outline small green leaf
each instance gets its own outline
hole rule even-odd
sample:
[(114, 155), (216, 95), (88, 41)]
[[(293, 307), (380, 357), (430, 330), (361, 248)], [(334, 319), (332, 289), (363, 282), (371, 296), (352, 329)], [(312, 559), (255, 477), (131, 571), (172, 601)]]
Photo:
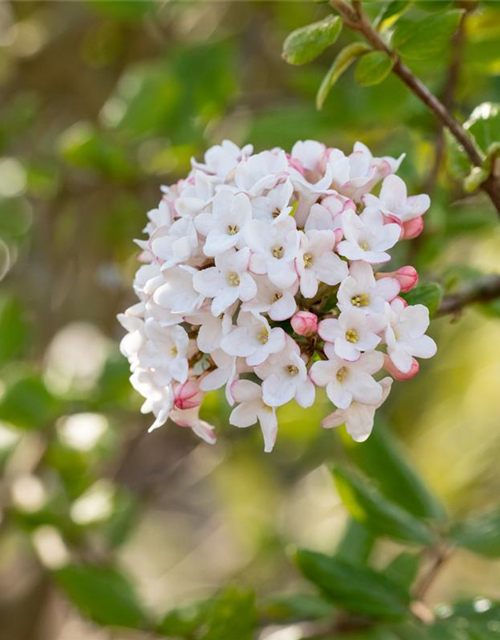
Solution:
[(16, 379), (12, 384), (8, 385), (6, 390), (0, 399), (0, 419), (22, 428), (29, 429), (41, 429), (46, 427), (48, 423), (56, 417), (60, 409), (60, 405), (57, 399), (51, 394), (40, 376), (34, 373), (28, 373)]
[(334, 556), (355, 564), (366, 564), (375, 543), (375, 538), (372, 532), (370, 531), (362, 524), (355, 519), (349, 518), (346, 525), (343, 535), (337, 548)]
[(292, 621), (315, 620), (327, 617), (332, 615), (333, 611), (331, 603), (327, 602), (318, 596), (309, 594), (286, 594), (271, 599), (267, 602), (262, 613), (265, 617), (275, 621)]
[(478, 554), (491, 558), (500, 557), (500, 507), (494, 510), (474, 515), (467, 519), (454, 525), (450, 533), (450, 539), (457, 545), (468, 549)]
[(411, 0), (392, 0), (384, 5), (376, 21), (377, 25), (383, 27), (383, 23), (391, 18), (400, 16), (404, 12), (409, 8), (411, 4)]
[(202, 625), (207, 617), (211, 607), (213, 606), (211, 600), (206, 600), (169, 611), (157, 627), (157, 633), (169, 637), (191, 637)]
[(208, 616), (206, 632), (202, 635), (200, 640), (226, 640), (229, 638), (238, 638), (238, 640), (252, 640), (256, 621), (255, 601), (253, 592), (240, 590), (232, 587), (227, 587), (214, 601)]
[(430, 317), (433, 317), (437, 311), (440, 305), (443, 293), (441, 286), (437, 283), (428, 283), (419, 285), (410, 291), (401, 295), (410, 305), (422, 304), (428, 308)]
[(298, 29), (289, 34), (284, 43), (283, 50), (283, 57), (289, 64), (299, 65), (307, 63), (315, 59), (327, 48), (335, 43), (342, 29), (342, 22), (340, 16), (330, 16), (320, 21)]
[(356, 59), (370, 51), (370, 47), (366, 43), (355, 42), (341, 50), (335, 59), (327, 73), (324, 77), (316, 97), (316, 106), (320, 111), (331, 89), (342, 75)]
[(472, 168), (468, 176), (463, 180), (464, 189), (467, 193), (471, 193), (477, 190), (482, 184), (488, 178), (490, 174), (490, 170), (483, 167), (476, 167), (478, 166)]
[(427, 488), (418, 474), (408, 463), (403, 452), (384, 424), (378, 418), (372, 433), (368, 441), (361, 443), (355, 443), (345, 432), (341, 432), (343, 446), (351, 460), (369, 477), (376, 480), (381, 491), (386, 497), (417, 517), (442, 521), (446, 519), (446, 511), (441, 504)]
[(55, 573), (56, 580), (72, 602), (81, 612), (99, 624), (107, 626), (118, 626), (139, 629), (147, 627), (147, 617), (129, 580), (114, 568), (83, 564), (78, 565), (74, 564), (66, 566)]
[(318, 588), (327, 598), (347, 611), (358, 614), (382, 618), (398, 618), (407, 615), (410, 597), (406, 590), (386, 576), (368, 568), (359, 566), (316, 552), (301, 549), (296, 552), (295, 559), (301, 573)]
[(418, 573), (420, 562), (420, 555), (414, 553), (402, 552), (393, 559), (384, 569), (384, 574), (395, 582), (401, 585), (409, 591)]
[(436, 541), (436, 534), (426, 525), (397, 505), (389, 501), (376, 489), (372, 486), (364, 483), (362, 479), (345, 468), (338, 466), (332, 471), (339, 495), (351, 516), (361, 522), (376, 534), (389, 537), (411, 543), (426, 545), (433, 545)]
[(481, 150), (486, 154), (493, 144), (500, 142), (500, 104), (486, 102), (477, 106), (464, 124), (464, 128), (468, 130), (473, 136)]
[(445, 49), (459, 24), (463, 13), (462, 9), (456, 9), (430, 15), (420, 20), (407, 20), (398, 22), (392, 38), (392, 45), (403, 57), (413, 60), (418, 60), (432, 57), (438, 55)]
[(372, 86), (381, 83), (388, 75), (393, 67), (394, 61), (386, 53), (379, 51), (373, 51), (363, 56), (358, 63), (355, 72), (355, 78), (360, 85), (365, 86)]

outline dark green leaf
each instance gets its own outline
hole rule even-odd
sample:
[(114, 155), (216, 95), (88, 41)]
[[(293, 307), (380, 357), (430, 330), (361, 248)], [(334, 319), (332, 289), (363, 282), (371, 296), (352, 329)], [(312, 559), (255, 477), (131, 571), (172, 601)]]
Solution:
[(11, 296), (3, 296), (0, 300), (0, 363), (3, 363), (21, 355), (26, 347), (29, 336), (29, 327), (26, 321), (24, 310), (18, 300)]
[(384, 569), (384, 574), (391, 579), (404, 587), (409, 591), (418, 573), (420, 562), (420, 556), (417, 554), (406, 552), (402, 552), (393, 559)]
[(332, 605), (318, 596), (309, 594), (287, 594), (270, 599), (266, 604), (263, 611), (264, 616), (274, 621), (314, 620), (330, 616), (332, 615), (333, 611)]
[(500, 142), (500, 105), (490, 102), (486, 102), (475, 108), (468, 120), (464, 123), (464, 127), (473, 135), (477, 143), (484, 153), (486, 154), (491, 146)]
[(31, 429), (42, 429), (56, 417), (60, 408), (59, 402), (48, 390), (41, 377), (34, 373), (27, 373), (8, 386), (0, 400), (0, 420), (4, 420), (22, 428)]
[(159, 625), (157, 629), (158, 634), (164, 635), (170, 637), (181, 637), (183, 638), (191, 636), (200, 628), (206, 619), (211, 608), (213, 606), (211, 600), (206, 600), (169, 611)]
[(283, 57), (289, 64), (299, 65), (307, 63), (313, 60), (317, 57), (328, 47), (334, 44), (340, 34), (342, 27), (342, 19), (338, 16), (330, 16), (317, 22), (298, 29), (289, 34), (284, 43), (283, 50)]
[(343, 560), (333, 558), (323, 554), (307, 550), (297, 550), (296, 555), (296, 561), (300, 570), (305, 577), (319, 588), (322, 593), (335, 604), (348, 611), (359, 614), (383, 618), (396, 618), (404, 616), (408, 611), (410, 596), (401, 586), (393, 582), (389, 578), (370, 569), (351, 564)]
[(208, 616), (206, 632), (202, 635), (201, 640), (228, 640), (228, 638), (238, 638), (238, 640), (252, 640), (256, 619), (255, 603), (253, 592), (240, 590), (232, 587), (227, 587), (215, 600)]
[(490, 511), (471, 516), (462, 522), (457, 523), (451, 530), (450, 535), (451, 540), (456, 544), (469, 550), (487, 557), (500, 557), (500, 508)]
[(363, 481), (359, 476), (354, 474), (347, 469), (337, 466), (333, 472), (334, 478), (338, 493), (351, 516), (361, 522), (374, 533), (411, 543), (416, 543), (424, 545), (432, 545), (436, 540), (436, 536), (432, 530), (414, 516), (404, 510), (396, 504), (389, 501), (377, 490)]
[(375, 543), (375, 538), (372, 532), (368, 530), (365, 526), (356, 520), (349, 518), (342, 537), (335, 553), (335, 557), (345, 560), (354, 564), (366, 564)]
[(432, 57), (441, 53), (449, 43), (460, 22), (463, 10), (457, 9), (430, 15), (418, 21), (412, 20), (399, 21), (392, 37), (392, 45), (405, 58), (418, 60)]
[(428, 308), (430, 317), (434, 316), (439, 307), (443, 294), (441, 286), (437, 283), (427, 283), (425, 284), (419, 285), (410, 291), (401, 295), (409, 304), (413, 305), (418, 304), (422, 304)]
[(373, 51), (365, 55), (359, 60), (355, 72), (355, 78), (360, 85), (367, 86), (372, 86), (380, 83), (388, 76), (393, 66), (394, 62), (386, 53), (379, 51)]
[(107, 626), (120, 626), (139, 629), (147, 627), (147, 617), (129, 580), (114, 568), (85, 564), (67, 566), (59, 570), (55, 574), (58, 583), (76, 607), (84, 614), (99, 624)]
[(341, 50), (335, 59), (327, 73), (324, 77), (316, 97), (316, 105), (318, 109), (321, 109), (331, 89), (342, 75), (356, 59), (370, 51), (370, 47), (364, 43), (360, 42), (355, 42)]
[(382, 26), (385, 21), (396, 16), (398, 16), (408, 9), (411, 3), (411, 0), (392, 0), (386, 3), (382, 9), (381, 12), (377, 18), (377, 24)]
[(400, 448), (386, 427), (381, 421), (377, 420), (373, 431), (369, 439), (363, 443), (356, 443), (346, 434), (341, 432), (344, 448), (351, 459), (363, 472), (376, 481), (381, 491), (385, 496), (417, 517), (441, 520), (446, 519), (446, 513), (443, 506), (439, 502), (429, 491), (418, 474), (408, 463)]

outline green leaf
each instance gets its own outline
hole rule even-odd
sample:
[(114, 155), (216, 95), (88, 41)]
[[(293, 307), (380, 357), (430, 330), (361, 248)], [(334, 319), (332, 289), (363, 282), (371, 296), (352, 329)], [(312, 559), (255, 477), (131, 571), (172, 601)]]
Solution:
[(55, 418), (60, 410), (60, 405), (58, 401), (48, 390), (40, 376), (34, 373), (26, 373), (9, 385), (0, 399), (0, 419), (22, 428), (29, 429), (42, 429)]
[(370, 47), (366, 43), (355, 42), (341, 50), (335, 59), (327, 73), (324, 77), (317, 94), (316, 101), (316, 106), (320, 111), (331, 89), (342, 75), (356, 59), (370, 51)]
[(335, 557), (345, 560), (354, 564), (366, 564), (375, 543), (375, 538), (372, 532), (370, 531), (362, 524), (355, 519), (349, 518), (346, 525), (343, 535), (335, 552)]
[(486, 154), (493, 144), (500, 142), (500, 104), (485, 102), (476, 107), (469, 118), (464, 124), (464, 128), (468, 130), (473, 136), (481, 150)]
[(395, 582), (401, 585), (409, 591), (418, 573), (420, 562), (420, 555), (408, 552), (403, 552), (398, 555), (385, 567), (384, 572), (385, 575)]
[(157, 633), (163, 635), (170, 637), (190, 637), (201, 627), (207, 617), (212, 605), (211, 600), (206, 600), (169, 611), (157, 627)]
[(375, 480), (382, 493), (390, 500), (398, 504), (407, 511), (420, 518), (428, 518), (442, 521), (446, 519), (446, 511), (439, 501), (430, 492), (414, 469), (410, 466), (397, 443), (381, 420), (376, 420), (375, 427), (369, 439), (363, 443), (355, 443), (345, 432), (341, 432), (343, 445), (349, 457), (366, 475)]
[(450, 533), (450, 539), (456, 544), (478, 554), (491, 558), (500, 557), (500, 506), (494, 510), (474, 515), (461, 522), (453, 526)]
[(363, 56), (358, 63), (355, 72), (355, 78), (360, 85), (365, 86), (372, 86), (381, 83), (389, 74), (394, 64), (394, 60), (382, 51), (373, 51)]
[(328, 16), (327, 18), (298, 29), (289, 34), (284, 43), (282, 56), (289, 64), (299, 65), (307, 63), (315, 59), (327, 48), (335, 43), (342, 29), (342, 19), (338, 16)]
[(460, 22), (464, 10), (456, 9), (431, 15), (417, 21), (413, 20), (407, 20), (398, 22), (392, 38), (392, 45), (403, 57), (413, 60), (418, 60), (432, 57), (441, 53), (448, 45)]
[(274, 621), (291, 621), (316, 620), (333, 615), (333, 609), (331, 604), (318, 596), (309, 594), (285, 594), (271, 599), (267, 602), (263, 610), (264, 616)]
[(75, 564), (66, 566), (55, 573), (56, 580), (76, 607), (84, 614), (99, 624), (107, 626), (119, 626), (140, 629), (147, 627), (147, 617), (130, 582), (116, 568), (98, 566), (87, 564)]
[(201, 640), (226, 640), (229, 638), (238, 638), (238, 640), (252, 640), (256, 621), (255, 601), (253, 592), (240, 590), (232, 587), (227, 587), (215, 600), (208, 616), (206, 632), (202, 635)]
[(358, 614), (383, 618), (397, 618), (405, 616), (408, 611), (410, 597), (407, 591), (384, 575), (365, 567), (361, 567), (317, 552), (301, 549), (296, 552), (295, 559), (301, 573), (318, 588), (327, 598), (347, 611)]
[(413, 305), (418, 304), (422, 304), (428, 308), (430, 317), (433, 317), (437, 311), (441, 302), (443, 293), (442, 288), (438, 283), (428, 283), (419, 285), (410, 291), (401, 295), (409, 304)]
[(443, 607), (442, 615), (438, 606), (437, 610), (438, 621), (429, 628), (428, 640), (500, 640), (500, 603), (484, 598), (477, 598), (471, 601), (463, 601)]
[(376, 24), (382, 26), (385, 21), (395, 16), (397, 17), (399, 16), (410, 7), (411, 0), (392, 0), (385, 4), (376, 20)]
[(0, 299), (0, 363), (4, 363), (17, 357), (22, 354), (27, 344), (30, 335), (28, 323), (25, 318), (25, 313), (23, 308), (17, 299), (12, 296), (6, 295)]
[(436, 534), (427, 526), (411, 514), (405, 511), (396, 504), (389, 501), (374, 487), (365, 483), (359, 476), (354, 474), (347, 469), (337, 466), (333, 471), (334, 480), (340, 497), (352, 517), (363, 523), (367, 527), (376, 534), (389, 537), (411, 543), (426, 545), (433, 545), (436, 541)]

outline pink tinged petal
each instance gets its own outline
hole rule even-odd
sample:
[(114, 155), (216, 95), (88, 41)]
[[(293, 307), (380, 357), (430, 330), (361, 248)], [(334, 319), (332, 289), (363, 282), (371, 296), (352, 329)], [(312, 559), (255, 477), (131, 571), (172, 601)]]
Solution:
[(431, 202), (430, 197), (426, 194), (419, 194), (421, 195), (410, 196), (407, 201), (410, 208), (410, 213), (406, 217), (407, 221), (415, 217), (419, 217), (423, 215), (430, 207)]
[(406, 185), (402, 179), (395, 175), (390, 175), (384, 179), (380, 193), (380, 199), (384, 204), (385, 208), (390, 212), (397, 213), (405, 203), (407, 198), (407, 190)]
[(360, 351), (352, 344), (343, 338), (337, 338), (334, 343), (335, 353), (341, 358), (348, 361), (357, 361), (360, 357)]
[(383, 278), (377, 281), (374, 288), (376, 295), (381, 297), (386, 301), (392, 301), (399, 294), (400, 290), (400, 285), (397, 279), (388, 277), (387, 278)]
[(316, 314), (306, 311), (300, 311), (294, 315), (291, 320), (291, 325), (296, 334), (303, 336), (309, 336), (313, 335), (317, 332), (318, 324), (318, 318)]
[(265, 256), (262, 254), (253, 254), (250, 259), (249, 266), (249, 270), (253, 273), (259, 275), (263, 275), (267, 273), (267, 262)]
[(411, 266), (405, 266), (393, 272), (383, 272), (375, 274), (377, 279), (381, 279), (391, 277), (399, 281), (401, 292), (407, 292), (414, 288), (418, 283), (419, 276), (415, 268)]
[(303, 408), (307, 408), (313, 405), (315, 398), (315, 388), (313, 383), (308, 378), (298, 384), (296, 388), (295, 394), (295, 398), (298, 404)]
[(267, 273), (270, 281), (276, 286), (282, 289), (286, 289), (292, 286), (297, 281), (297, 274), (292, 262), (286, 262), (283, 260), (277, 260), (267, 263)]
[(348, 388), (344, 385), (336, 382), (330, 381), (326, 387), (327, 396), (334, 405), (342, 409), (346, 409), (351, 403), (353, 398), (352, 394)]
[(413, 239), (419, 236), (423, 230), (424, 224), (422, 216), (411, 219), (410, 221), (403, 223), (403, 232), (402, 239), (408, 240), (409, 239)]
[(227, 251), (236, 245), (238, 240), (238, 234), (231, 235), (224, 233), (217, 229), (213, 229), (207, 236), (203, 251), (206, 256), (213, 257), (223, 252)]
[(345, 422), (346, 430), (355, 442), (362, 442), (366, 441), (372, 432), (376, 407), (359, 403), (353, 403), (346, 413)]
[(430, 323), (428, 308), (424, 305), (420, 304), (412, 305), (406, 307), (401, 314), (400, 321), (401, 328), (410, 338), (415, 339), (423, 335), (427, 329)]
[(355, 261), (364, 260), (366, 252), (360, 248), (357, 244), (352, 243), (349, 241), (341, 241), (338, 246), (337, 250), (340, 255), (345, 257), (349, 260)]
[(410, 370), (406, 373), (401, 372), (394, 364), (389, 357), (390, 356), (385, 356), (384, 361), (384, 370), (392, 376), (399, 381), (405, 381), (414, 377), (418, 374), (419, 370), (419, 363), (412, 357), (412, 365)]
[(238, 287), (227, 287), (222, 289), (218, 295), (213, 299), (211, 307), (212, 314), (215, 316), (218, 316), (222, 313), (238, 299)]
[(199, 330), (197, 338), (197, 345), (200, 350), (205, 353), (210, 353), (216, 349), (219, 348), (222, 335), (221, 324), (220, 320), (212, 316), (202, 324)]
[(379, 351), (370, 351), (372, 352), (365, 353), (360, 361), (356, 365), (356, 371), (360, 371), (365, 372), (369, 374), (374, 374), (378, 372), (382, 367), (384, 362), (383, 353)]
[(256, 296), (257, 292), (257, 286), (254, 279), (247, 273), (242, 273), (240, 276), (240, 284), (238, 288), (239, 297), (242, 301), (246, 302), (252, 300)]
[(437, 350), (437, 346), (433, 339), (425, 335), (411, 341), (410, 351), (412, 355), (417, 357), (426, 359), (432, 357), (436, 354)]
[(325, 387), (335, 376), (339, 367), (338, 365), (327, 361), (320, 361), (313, 363), (308, 374), (314, 384), (320, 387)]
[(377, 404), (382, 399), (382, 388), (379, 383), (374, 380), (368, 373), (357, 373), (353, 379), (351, 383), (350, 381), (349, 388), (355, 401), (357, 401), (365, 404)]
[(304, 269), (301, 275), (300, 280), (300, 290), (302, 294), (305, 298), (311, 298), (315, 296), (318, 290), (318, 281), (313, 269), (312, 268), (308, 269)]
[(187, 380), (189, 369), (189, 364), (187, 358), (175, 358), (170, 365), (170, 372), (173, 378), (179, 382), (183, 383)]
[(343, 332), (342, 328), (340, 327), (338, 319), (328, 318), (320, 322), (318, 326), (318, 333), (321, 338), (325, 341), (333, 343), (337, 337), (341, 336)]
[(343, 281), (348, 275), (348, 268), (346, 262), (342, 260), (334, 253), (326, 253), (316, 260), (314, 266), (316, 275), (320, 281), (332, 286), (336, 285)]
[(204, 391), (209, 391), (221, 388), (228, 380), (231, 374), (231, 370), (228, 366), (228, 368), (219, 368), (209, 373), (202, 378), (200, 382), (200, 388)]
[(294, 313), (297, 307), (295, 299), (292, 295), (286, 294), (280, 298), (277, 302), (273, 303), (269, 310), (268, 314), (271, 319), (275, 321), (282, 321), (287, 319), (291, 317)]
[(196, 291), (208, 297), (214, 298), (226, 284), (223, 276), (216, 267), (209, 267), (209, 268), (196, 272), (193, 277), (193, 286)]
[(239, 327), (232, 331), (221, 340), (221, 349), (231, 356), (246, 357), (252, 355), (255, 351), (257, 347), (254, 340), (250, 337), (249, 330), (245, 327)]
[(413, 359), (411, 355), (401, 346), (396, 343), (395, 345), (388, 346), (388, 355), (392, 362), (399, 371), (404, 374), (408, 374), (411, 370), (413, 365)]
[(273, 374), (266, 378), (262, 384), (263, 394), (263, 401), (268, 405), (273, 407), (282, 406), (294, 398), (295, 394), (295, 386), (293, 382), (290, 378), (284, 378), (280, 377), (275, 374)]
[(321, 425), (322, 427), (327, 429), (339, 427), (344, 424), (345, 420), (346, 411), (338, 409), (327, 416), (322, 420)]
[(216, 438), (215, 431), (212, 425), (203, 420), (198, 420), (192, 427), (193, 432), (200, 438), (210, 445), (216, 444)]
[(242, 379), (234, 382), (231, 386), (231, 390), (234, 401), (239, 403), (256, 401), (261, 399), (262, 391), (261, 386), (256, 383), (249, 380)]
[(213, 215), (210, 213), (200, 213), (194, 220), (194, 225), (197, 231), (203, 236), (207, 236), (212, 228), (214, 221)]
[(276, 441), (278, 429), (278, 424), (276, 414), (274, 409), (264, 407), (258, 411), (258, 418), (263, 436), (264, 440), (264, 451), (269, 454), (273, 449)]
[(257, 423), (258, 419), (258, 415), (257, 410), (259, 405), (255, 402), (244, 402), (233, 409), (230, 415), (229, 420), (231, 425), (242, 428), (247, 428)]

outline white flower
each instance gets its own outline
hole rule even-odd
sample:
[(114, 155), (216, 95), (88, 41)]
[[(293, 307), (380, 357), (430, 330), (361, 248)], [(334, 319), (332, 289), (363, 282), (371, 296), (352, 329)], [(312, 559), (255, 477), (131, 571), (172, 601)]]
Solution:
[(216, 176), (223, 180), (238, 166), (241, 160), (247, 157), (252, 153), (253, 149), (252, 145), (247, 145), (241, 149), (235, 144), (228, 140), (224, 140), (221, 145), (216, 145), (212, 147), (206, 152), (204, 157), (205, 163), (198, 163), (193, 158), (192, 163), (193, 166)]
[(262, 364), (255, 368), (255, 373), (264, 381), (262, 385), (264, 402), (270, 406), (280, 406), (295, 398), (299, 405), (303, 407), (311, 406), (314, 402), (315, 392), (314, 386), (307, 376), (306, 366), (301, 357), (299, 345), (291, 338), (286, 335), (286, 347), (279, 353), (271, 356)]
[(194, 325), (199, 325), (199, 331), (196, 339), (198, 348), (202, 353), (211, 353), (220, 347), (221, 340), (232, 329), (232, 315), (234, 312), (234, 307), (230, 307), (227, 311), (219, 316), (215, 316), (208, 310), (203, 309), (197, 314), (186, 317), (186, 321)]
[(263, 401), (262, 394), (262, 386), (248, 380), (238, 380), (232, 384), (232, 393), (235, 401), (240, 403), (231, 413), (229, 420), (230, 424), (242, 428), (251, 426), (259, 422), (264, 439), (265, 446), (264, 451), (271, 452), (274, 446), (276, 439), (278, 426), (275, 408), (268, 405)]
[(306, 140), (306, 141), (297, 141), (292, 148), (291, 155), (291, 160), (298, 160), (301, 166), (305, 171), (310, 180), (317, 180), (321, 177), (320, 173), (326, 150), (326, 146), (318, 141)]
[(239, 325), (226, 335), (221, 342), (221, 347), (227, 354), (246, 358), (247, 365), (252, 366), (260, 365), (272, 354), (281, 351), (285, 346), (285, 332), (280, 328), (271, 328), (266, 318), (258, 314), (240, 312), (237, 323)]
[(429, 325), (429, 312), (428, 308), (420, 304), (408, 306), (400, 299), (396, 299), (386, 307), (388, 324), (385, 333), (385, 340), (389, 357), (395, 366), (403, 373), (407, 373), (411, 370), (413, 362), (412, 356), (423, 358), (429, 358), (434, 356), (437, 350), (435, 342), (429, 336), (424, 335)]
[(193, 176), (192, 174), (186, 182), (185, 180), (180, 188), (180, 196), (175, 201), (175, 210), (178, 215), (182, 217), (193, 217), (204, 209), (211, 200), (213, 196), (215, 186), (217, 183), (212, 176), (208, 176), (201, 171), (195, 171)]
[(428, 195), (422, 194), (408, 197), (406, 184), (402, 179), (395, 175), (389, 175), (384, 179), (379, 197), (367, 193), (362, 200), (367, 206), (379, 208), (385, 215), (394, 217), (404, 223), (421, 216), (430, 208), (430, 199)]
[(374, 405), (369, 405), (354, 401), (349, 406), (347, 409), (337, 409), (322, 421), (322, 427), (327, 428), (333, 428), (345, 424), (346, 430), (356, 442), (364, 442), (369, 436), (373, 428), (374, 418), (376, 410), (385, 402), (390, 392), (393, 380), (389, 376), (379, 381), (382, 388), (382, 396), (380, 402)]
[(252, 209), (248, 197), (242, 193), (235, 194), (227, 189), (222, 189), (216, 195), (213, 201), (211, 213), (200, 213), (195, 220), (196, 229), (207, 238), (203, 248), (204, 254), (212, 258), (240, 244), (245, 226), (251, 219)]
[(144, 303), (139, 303), (126, 310), (126, 312), (117, 316), (120, 323), (128, 332), (120, 342), (120, 351), (130, 362), (132, 368), (135, 369), (139, 364), (138, 354), (147, 340), (144, 321), (140, 315), (144, 307)]
[(159, 385), (154, 382), (154, 372), (144, 369), (137, 369), (132, 374), (130, 378), (131, 383), (135, 390), (146, 399), (141, 408), (141, 413), (153, 413), (156, 419), (149, 429), (150, 432), (162, 426), (168, 420), (169, 414), (173, 406), (174, 396), (171, 385)]
[(254, 196), (262, 195), (265, 190), (273, 188), (281, 178), (285, 176), (288, 165), (284, 151), (279, 149), (271, 151), (264, 151), (243, 160), (237, 167), (235, 171), (234, 180), (237, 188), (245, 192)]
[(216, 365), (216, 368), (203, 376), (200, 382), (200, 389), (203, 391), (209, 391), (219, 389), (226, 384), (226, 399), (230, 405), (235, 404), (231, 394), (231, 386), (238, 376), (238, 359), (225, 353), (222, 349), (218, 349), (211, 354), (212, 359)]
[(151, 242), (151, 249), (154, 255), (162, 261), (162, 270), (177, 264), (188, 262), (195, 253), (198, 247), (198, 237), (192, 220), (188, 218), (181, 218), (176, 221), (164, 234), (156, 233)]
[(246, 301), (250, 300), (255, 296), (257, 289), (255, 282), (248, 272), (250, 256), (249, 248), (245, 248), (240, 251), (226, 252), (215, 257), (215, 267), (210, 267), (195, 273), (193, 279), (194, 289), (206, 297), (213, 298), (211, 308), (213, 315), (217, 316), (222, 313), (237, 300)]
[(215, 444), (216, 440), (215, 432), (213, 426), (199, 418), (200, 405), (192, 408), (183, 410), (175, 408), (169, 413), (169, 418), (180, 427), (189, 428), (199, 437), (209, 444)]
[(324, 350), (329, 360), (315, 362), (310, 369), (310, 377), (317, 386), (326, 387), (327, 396), (335, 406), (342, 409), (347, 409), (353, 400), (366, 404), (377, 404), (382, 399), (382, 387), (373, 379), (372, 375), (378, 372), (382, 367), (384, 359), (382, 353), (378, 351), (372, 351), (362, 354), (356, 362), (349, 362), (337, 356), (332, 344), (326, 343)]
[(360, 310), (354, 308), (341, 313), (338, 319), (328, 318), (319, 322), (318, 331), (321, 338), (327, 342), (334, 344), (334, 350), (337, 356), (348, 361), (355, 361), (359, 359), (361, 352), (374, 350), (382, 340), (378, 334), (385, 328), (387, 321), (384, 315), (373, 314), (367, 315)]
[(290, 287), (283, 289), (274, 285), (266, 276), (256, 276), (255, 279), (257, 286), (257, 294), (251, 301), (243, 303), (241, 307), (242, 311), (249, 311), (261, 313), (267, 313), (272, 320), (277, 321), (282, 321), (288, 319), (295, 313), (297, 306), (295, 298), (298, 288), (298, 282), (296, 282)]
[(175, 314), (189, 314), (199, 309), (204, 300), (203, 296), (199, 292), (195, 290), (193, 278), (198, 272), (194, 269), (188, 266), (181, 265), (171, 268), (164, 272), (162, 283), (154, 292), (153, 299), (156, 304), (169, 310)]
[(311, 298), (315, 296), (318, 290), (318, 283), (322, 282), (331, 286), (339, 284), (348, 274), (348, 265), (333, 252), (335, 244), (335, 235), (333, 231), (319, 231), (313, 230), (301, 235), (300, 251), (296, 261), (297, 271), (299, 275), (301, 292), (304, 297)]
[(349, 270), (349, 275), (341, 284), (337, 295), (338, 301), (338, 307), (343, 311), (359, 308), (366, 313), (385, 313), (385, 302), (393, 300), (398, 294), (400, 290), (399, 282), (393, 278), (383, 278), (376, 281), (371, 267), (367, 262), (357, 261), (351, 264)]
[(147, 214), (149, 221), (144, 231), (150, 235), (152, 235), (158, 228), (169, 229), (173, 222), (173, 217), (169, 201), (165, 198), (163, 198), (155, 209), (150, 210)]
[(300, 238), (293, 218), (289, 217), (273, 226), (260, 220), (253, 220), (245, 227), (245, 239), (252, 252), (250, 263), (250, 268), (253, 273), (260, 275), (266, 274), (273, 284), (284, 289), (290, 287), (296, 282), (297, 278), (294, 261), (298, 253)]
[(155, 370), (155, 378), (159, 384), (169, 384), (172, 379), (182, 383), (187, 381), (189, 365), (187, 360), (189, 344), (189, 337), (185, 330), (179, 325), (167, 327), (163, 327), (149, 317), (145, 323), (145, 329), (148, 340), (141, 351), (141, 365)]
[(386, 251), (394, 246), (399, 239), (402, 230), (398, 224), (384, 224), (383, 216), (379, 210), (372, 208), (367, 208), (359, 217), (355, 212), (349, 209), (343, 213), (343, 228), (345, 240), (339, 243), (338, 248), (339, 254), (351, 260), (363, 260), (370, 263), (377, 264), (390, 260), (390, 256)]
[(281, 221), (289, 215), (293, 208), (289, 205), (293, 192), (293, 186), (290, 180), (287, 179), (277, 184), (264, 195), (254, 198), (251, 202), (253, 217), (260, 220), (274, 224)]

